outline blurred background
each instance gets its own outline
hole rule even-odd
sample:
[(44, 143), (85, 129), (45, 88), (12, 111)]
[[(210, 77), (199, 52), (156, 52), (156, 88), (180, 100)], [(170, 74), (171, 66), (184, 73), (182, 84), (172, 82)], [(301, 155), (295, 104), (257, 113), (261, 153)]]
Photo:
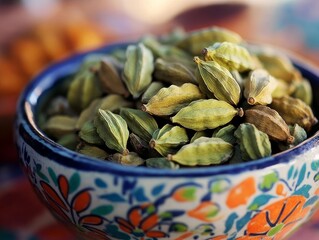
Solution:
[[(244, 38), (255, 42), (268, 43), (284, 48), (304, 57), (315, 65), (319, 66), (319, 0), (269, 0), (265, 1), (255, 0), (185, 0), (181, 1), (161, 0), (44, 0), (0, 0), (0, 183), (0, 239), (72, 239), (70, 233), (55, 221), (37, 200), (28, 183), (20, 170), (12, 133), (17, 99), (24, 88), (33, 77), (50, 64), (78, 52), (90, 50), (113, 42), (135, 40), (147, 33), (160, 34), (177, 28), (181, 28), (187, 31), (214, 25), (225, 27), (235, 31)], [(319, 239), (319, 216), (317, 215), (307, 229), (302, 229), (302, 235), (309, 239)], [(21, 197), (29, 207), (21, 206)]]

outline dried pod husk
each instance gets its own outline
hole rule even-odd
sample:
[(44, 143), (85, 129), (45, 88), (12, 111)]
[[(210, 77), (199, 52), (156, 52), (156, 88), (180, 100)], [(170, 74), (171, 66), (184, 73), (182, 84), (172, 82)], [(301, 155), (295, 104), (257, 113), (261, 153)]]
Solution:
[(247, 101), (250, 105), (254, 105), (258, 104), (265, 105), (270, 104), (272, 101), (272, 94), (275, 89), (277, 85), (277, 83), (276, 79), (271, 76), (266, 70), (262, 69), (256, 69), (251, 72), (245, 82), (244, 96), (247, 100)]
[(168, 160), (167, 159), (163, 157), (158, 157), (160, 158), (150, 158), (145, 161), (147, 167), (153, 168), (164, 169), (179, 169), (180, 166), (178, 164)]
[(254, 63), (250, 55), (250, 54), (246, 48), (235, 43), (227, 42), (218, 42), (209, 47), (205, 47), (202, 52), (204, 56), (205, 61), (215, 61), (222, 65), (230, 70), (237, 70), (241, 72), (254, 69), (255, 68)]
[(297, 82), (294, 84), (295, 88), (293, 94), (292, 92), (292, 97), (298, 98), (299, 99), (303, 101), (308, 105), (311, 106), (313, 97), (312, 88), (310, 82), (308, 81), (310, 80), (304, 79), (301, 81)]
[(129, 152), (128, 154), (124, 154), (116, 153), (109, 157), (108, 160), (115, 163), (126, 166), (132, 166), (134, 167), (142, 165), (145, 163), (145, 160), (138, 155), (137, 153), (133, 152)]
[(97, 132), (96, 128), (93, 122), (93, 120), (89, 120), (91, 121), (88, 121), (84, 124), (83, 125), (78, 134), (81, 139), (87, 143), (95, 145), (100, 145), (104, 144), (104, 142), (100, 137)]
[(241, 90), (239, 85), (232, 75), (229, 70), (214, 61), (204, 61), (197, 57), (195, 57), (194, 60), (197, 64), (199, 71), (200, 75), (202, 78), (209, 91), (212, 92), (217, 99), (225, 101), (233, 105), (237, 105), (240, 99), (241, 94)]
[(274, 98), (270, 106), (270, 107), (274, 109), (278, 112), (288, 125), (293, 125), (296, 123), (302, 127), (307, 131), (310, 131), (312, 126), (318, 122), (317, 118), (314, 115), (310, 106), (309, 107), (306, 103), (299, 99), (288, 96), (285, 96), (281, 98)]
[(141, 98), (141, 102), (144, 104), (148, 103), (151, 98), (155, 95), (156, 95), (158, 91), (164, 87), (164, 84), (161, 82), (153, 81), (148, 87), (143, 94)]
[(75, 150), (77, 146), (79, 143), (79, 138), (77, 134), (75, 133), (70, 133), (65, 135), (64, 135), (57, 140), (57, 143), (71, 150)]
[(253, 124), (261, 131), (267, 134), (270, 140), (283, 141), (288, 143), (292, 143), (294, 141), (294, 137), (290, 134), (288, 125), (286, 123), (276, 110), (272, 109), (269, 107), (262, 105), (256, 105), (251, 108), (246, 110), (244, 116), (245, 114), (245, 122)]
[(132, 107), (133, 103), (127, 100), (123, 97), (119, 95), (115, 94), (110, 94), (105, 97), (93, 100), (90, 105), (81, 112), (78, 118), (76, 125), (76, 129), (81, 129), (84, 123), (86, 123), (86, 122), (94, 119), (98, 109), (108, 110), (114, 112), (118, 110), (122, 107)]
[(267, 48), (261, 48), (255, 53), (259, 60), (262, 64), (264, 69), (266, 69), (273, 77), (281, 79), (285, 81), (290, 82), (294, 81), (296, 73), (296, 70), (293, 65), (289, 58), (284, 55), (274, 51)]
[(72, 108), (73, 109), (79, 112), (86, 108), (94, 99), (101, 97), (103, 93), (102, 90), (99, 80), (96, 75), (96, 71), (91, 69), (89, 69), (85, 71), (80, 71), (79, 73), (75, 75), (74, 79), (72, 81), (68, 90), (67, 97), (69, 103)]
[(185, 83), (190, 83), (197, 84), (194, 73), (193, 69), (188, 68), (187, 66), (180, 62), (164, 60), (160, 58), (157, 58), (155, 62), (155, 66), (154, 75), (155, 79), (172, 84), (177, 85), (181, 85)]
[(102, 159), (106, 159), (109, 155), (105, 150), (96, 146), (91, 146), (93, 145), (86, 144), (82, 142), (77, 147), (77, 152), (88, 156), (97, 158)]
[(195, 140), (201, 137), (208, 137), (209, 135), (210, 134), (206, 131), (199, 131), (195, 132), (192, 138), (191, 137), (190, 143), (194, 142)]
[(154, 131), (158, 129), (158, 125), (156, 121), (151, 115), (147, 113), (137, 109), (127, 108), (121, 108), (120, 110), (120, 114), (127, 123), (128, 126), (130, 130), (141, 138), (145, 141), (150, 141), (154, 132)]
[(225, 141), (230, 143), (231, 144), (235, 144), (236, 140), (235, 135), (234, 137), (234, 133), (236, 129), (236, 128), (233, 124), (229, 124), (223, 127), (220, 127), (214, 130), (212, 137), (215, 137), (223, 139)]
[(188, 105), (192, 101), (204, 98), (204, 96), (196, 85), (190, 83), (186, 83), (181, 86), (172, 85), (167, 88), (162, 88), (156, 95), (151, 98), (147, 104), (143, 105), (142, 110), (147, 112), (153, 115), (162, 116), (168, 116), (173, 114), (177, 112), (182, 108)]
[(253, 124), (247, 123), (241, 123), (235, 132), (234, 135), (238, 140), (240, 146), (241, 154), (242, 158), (247, 161), (248, 160), (254, 160), (266, 157), (271, 155), (272, 150), (271, 149), (271, 144), (269, 138), (267, 134), (257, 129)]
[(51, 117), (50, 117), (44, 125), (43, 130), (51, 137), (58, 139), (67, 134), (74, 133), (76, 132), (75, 126), (77, 119), (74, 117), (67, 116), (63, 115), (55, 115)]
[(197, 139), (192, 143), (186, 145), (181, 148), (177, 153), (172, 155), (168, 155), (168, 160), (176, 162), (180, 164), (188, 166), (220, 164), (227, 161), (232, 155), (233, 151), (233, 145), (219, 138), (214, 138), (202, 137)]
[(280, 79), (276, 78), (277, 85), (273, 92), (272, 93), (272, 98), (279, 98), (284, 96), (288, 96), (292, 94), (295, 90), (296, 86), (295, 85)]
[(167, 154), (174, 153), (178, 149), (176, 148), (185, 144), (189, 141), (188, 136), (185, 129), (181, 127), (168, 124), (166, 124), (160, 129), (156, 130), (153, 134), (152, 138), (149, 143), (150, 147), (155, 150), (163, 156), (167, 156)]
[(101, 61), (100, 67), (97, 72), (98, 78), (100, 81), (101, 86), (103, 90), (103, 92), (110, 94), (118, 94), (127, 97), (130, 95), (123, 82), (120, 75), (120, 70), (115, 66), (119, 65), (113, 57), (103, 57)]
[(154, 69), (153, 56), (152, 52), (141, 43), (137, 45), (128, 45), (126, 52), (126, 61), (124, 66), (123, 77), (124, 82), (127, 88), (132, 95), (135, 99), (139, 97), (146, 89), (152, 80), (152, 74)]
[(152, 156), (158, 156), (158, 153), (149, 147), (149, 142), (144, 141), (144, 140), (135, 134), (134, 133), (130, 133), (129, 137), (129, 141), (132, 148), (134, 152), (138, 153), (140, 156), (146, 158)]
[(176, 46), (185, 50), (189, 52), (193, 55), (199, 55), (204, 48), (213, 44), (217, 42), (229, 42), (238, 43), (242, 42), (242, 38), (236, 33), (231, 31), (224, 28), (217, 27), (214, 27), (210, 28), (202, 29), (195, 31), (191, 32), (186, 35), (185, 38), (180, 41), (176, 43)]
[(201, 100), (195, 101), (191, 103), (186, 107), (182, 108), (174, 117), (170, 118), (173, 123), (177, 123), (183, 126), (183, 127), (197, 131), (200, 131), (208, 129), (213, 129), (226, 124), (230, 122), (236, 115), (243, 116), (243, 110), (235, 108), (227, 102), (213, 99), (209, 99), (207, 100)]
[(115, 114), (108, 110), (99, 109), (95, 118), (94, 124), (100, 137), (104, 140), (105, 145), (110, 149), (115, 150), (120, 153), (125, 154), (127, 153), (127, 144), (129, 133), (126, 121), (119, 115)]

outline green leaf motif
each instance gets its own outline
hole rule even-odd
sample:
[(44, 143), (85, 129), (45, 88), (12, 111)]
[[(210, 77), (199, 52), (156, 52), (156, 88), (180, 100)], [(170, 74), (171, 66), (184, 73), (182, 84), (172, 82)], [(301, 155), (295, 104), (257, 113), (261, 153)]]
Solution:
[(210, 191), (213, 193), (222, 193), (229, 189), (230, 188), (230, 184), (229, 181), (228, 181), (224, 179), (219, 179), (217, 180), (212, 182), (210, 187)]
[(80, 177), (79, 173), (74, 173), (69, 180), (69, 186), (70, 186), (69, 190), (70, 194), (77, 190), (77, 189), (80, 185)]
[(183, 223), (173, 223), (170, 225), (169, 232), (186, 232), (188, 229), (187, 225)]
[(259, 185), (260, 190), (265, 191), (267, 191), (271, 190), (275, 183), (279, 180), (278, 173), (274, 172), (273, 172), (271, 173), (270, 173), (264, 176), (262, 181)]
[(48, 170), (48, 172), (51, 178), (54, 183), (55, 187), (56, 186), (58, 185), (57, 178), (57, 177), (53, 169), (49, 167)]
[(314, 181), (316, 182), (319, 181), (319, 171), (314, 177)]
[(196, 198), (196, 188), (194, 187), (190, 187), (183, 189), (183, 193), (182, 194), (183, 198), (189, 201), (194, 201)]
[(313, 171), (317, 171), (319, 168), (319, 159), (318, 161), (314, 161), (311, 163), (311, 167)]
[(111, 205), (102, 205), (104, 206), (100, 206), (92, 210), (91, 213), (99, 216), (104, 216), (111, 213), (112, 211), (113, 213), (114, 207)]

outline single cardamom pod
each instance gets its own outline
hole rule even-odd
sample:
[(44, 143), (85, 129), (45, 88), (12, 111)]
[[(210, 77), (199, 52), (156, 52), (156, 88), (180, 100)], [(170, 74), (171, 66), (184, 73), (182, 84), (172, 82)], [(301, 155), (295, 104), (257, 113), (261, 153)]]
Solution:
[(220, 164), (227, 161), (232, 155), (233, 151), (233, 145), (219, 138), (214, 138), (202, 137), (197, 139), (192, 143), (186, 145), (181, 148), (177, 153), (172, 155), (168, 155), (168, 160), (176, 162), (180, 164), (188, 166)]
[(247, 161), (248, 160), (253, 160), (266, 157), (271, 155), (271, 144), (269, 138), (267, 134), (257, 129), (253, 124), (247, 123), (241, 123), (237, 129), (234, 134), (235, 136), (238, 140), (240, 147), (242, 158)]
[(231, 144), (235, 144), (236, 140), (235, 135), (234, 137), (234, 133), (236, 129), (236, 128), (233, 124), (229, 124), (223, 127), (216, 128), (213, 133), (212, 137), (215, 137), (223, 139), (225, 141), (230, 143)]
[(127, 153), (129, 154), (124, 154), (116, 153), (111, 156), (108, 160), (112, 162), (117, 163), (121, 165), (130, 166), (134, 166), (132, 167), (143, 165), (145, 162), (146, 161), (137, 155), (139, 154), (132, 152)]
[(276, 78), (277, 85), (273, 92), (272, 93), (272, 98), (279, 98), (284, 96), (288, 96), (292, 94), (295, 91), (296, 85), (292, 84), (280, 79)]
[(155, 155), (154, 152), (156, 151), (152, 151), (152, 150), (149, 145), (149, 142), (144, 141), (144, 140), (135, 134), (134, 133), (130, 133), (129, 137), (129, 141), (134, 152), (136, 152), (142, 157), (148, 157), (151, 155)]
[(126, 52), (126, 57), (127, 59), (124, 66), (123, 79), (129, 92), (132, 94), (135, 99), (139, 97), (146, 89), (152, 80), (152, 74), (154, 69), (153, 56), (152, 52), (141, 43), (137, 45), (128, 45)]
[(311, 108), (304, 102), (302, 100), (288, 96), (285, 96), (281, 98), (274, 98), (270, 106), (270, 107), (274, 109), (278, 112), (288, 125), (293, 125), (296, 123), (302, 127), (307, 131), (310, 131), (311, 127), (318, 122), (317, 118), (314, 115)]
[(102, 88), (105, 93), (113, 94), (117, 94), (121, 95), (127, 98), (130, 94), (127, 89), (126, 89), (122, 80), (120, 76), (120, 72), (119, 71), (116, 67), (116, 65), (119, 65), (113, 57), (108, 56), (103, 58), (102, 58), (100, 67), (97, 73)]
[(98, 147), (83, 143), (80, 143), (77, 147), (77, 152), (88, 156), (97, 158), (102, 159), (106, 159), (109, 155), (106, 151)]
[(108, 110), (99, 109), (96, 118), (95, 116), (94, 124), (100, 137), (103, 139), (107, 147), (125, 155), (128, 151), (126, 147), (129, 135), (129, 133), (126, 121), (119, 115), (115, 114)]
[(91, 102), (93, 100), (102, 96), (103, 93), (101, 89), (100, 83), (97, 77), (96, 76), (96, 72), (90, 69), (88, 70), (77, 73), (71, 83), (67, 94), (67, 98), (69, 103), (72, 108), (73, 109), (79, 112), (86, 108)]
[(192, 138), (191, 137), (190, 143), (194, 142), (195, 140), (201, 137), (208, 137), (209, 135), (207, 131), (199, 131), (195, 132), (195, 133)]
[(233, 105), (237, 105), (240, 99), (241, 91), (240, 87), (236, 80), (233, 77), (229, 70), (214, 61), (204, 61), (197, 57), (195, 57), (194, 60), (197, 63), (200, 75), (202, 78), (209, 91), (211, 91), (217, 99), (225, 101)]
[(108, 110), (114, 112), (118, 110), (122, 107), (132, 107), (133, 103), (127, 100), (121, 96), (116, 94), (110, 94), (105, 97), (93, 100), (90, 105), (81, 112), (77, 121), (76, 125), (76, 129), (81, 129), (84, 123), (88, 121), (93, 120), (99, 108), (104, 110)]
[(189, 141), (186, 131), (184, 128), (178, 126), (174, 126), (169, 124), (165, 124), (161, 129), (156, 130), (153, 134), (152, 138), (149, 143), (150, 147), (155, 150), (163, 156), (167, 156), (167, 154), (175, 152), (177, 147), (183, 145)]
[(164, 169), (178, 169), (179, 167), (179, 165), (171, 161), (169, 161), (165, 158), (161, 157), (163, 158), (150, 158), (145, 161), (147, 167), (153, 168)]
[(181, 48), (189, 52), (194, 55), (199, 55), (204, 48), (213, 44), (216, 42), (225, 42), (225, 41), (229, 42), (238, 43), (242, 41), (242, 38), (236, 33), (231, 31), (224, 28), (216, 27), (212, 27), (191, 32), (186, 35), (185, 38), (180, 41), (176, 43), (176, 46)]
[(177, 123), (183, 126), (183, 127), (197, 131), (201, 131), (207, 129), (213, 129), (226, 124), (230, 122), (236, 115), (243, 116), (243, 110), (235, 108), (227, 102), (213, 99), (209, 99), (207, 100), (198, 100), (191, 103), (186, 107), (182, 108), (174, 117), (170, 118), (173, 123)]
[(130, 130), (141, 138), (145, 141), (150, 141), (154, 132), (154, 131), (158, 129), (158, 126), (156, 121), (152, 116), (147, 113), (137, 109), (127, 108), (121, 108), (120, 110), (120, 114), (127, 123)]
[(293, 147), (296, 146), (302, 142), (307, 139), (307, 132), (301, 127), (297, 124), (292, 125), (294, 126), (290, 125), (289, 124), (289, 128), (290, 134), (294, 137), (294, 141), (290, 144), (279, 143), (278, 146), (281, 151), (284, 151)]
[(147, 104), (143, 105), (142, 110), (147, 112), (153, 115), (162, 116), (168, 116), (177, 112), (182, 108), (188, 105), (191, 102), (203, 98), (204, 96), (196, 85), (190, 83), (186, 83), (181, 86), (170, 85), (170, 87), (159, 90), (157, 94), (151, 98)]
[(64, 135), (60, 138), (57, 141), (57, 143), (71, 150), (75, 150), (79, 142), (79, 139), (77, 134), (75, 133), (70, 133), (65, 135)]
[(196, 68), (195, 71), (195, 76), (197, 83), (198, 86), (201, 92), (206, 95), (206, 98), (212, 99), (216, 99), (216, 98), (213, 93), (209, 90), (204, 81), (202, 77), (201, 76), (200, 72), (198, 68)]
[(87, 121), (82, 127), (78, 134), (81, 139), (87, 143), (95, 145), (100, 145), (104, 144), (104, 142), (100, 137), (97, 132), (96, 128), (94, 125), (93, 120), (89, 120), (91, 121)]
[(284, 141), (288, 143), (292, 143), (294, 141), (294, 137), (290, 134), (288, 126), (284, 120), (277, 111), (266, 106), (262, 105), (256, 105), (251, 108), (245, 111), (245, 122), (253, 124), (261, 131), (267, 134), (271, 140), (280, 141)]
[(293, 97), (297, 98), (303, 101), (308, 105), (311, 106), (313, 97), (312, 88), (310, 83), (309, 80), (305, 79), (302, 79), (304, 80), (295, 83), (295, 88), (293, 94), (292, 92), (292, 97)]
[(43, 127), (45, 132), (51, 137), (58, 139), (65, 135), (66, 134), (75, 133), (75, 124), (77, 120), (76, 118), (68, 116), (62, 115), (55, 115), (51, 117), (50, 117), (44, 125)]
[(272, 94), (275, 89), (277, 85), (277, 83), (276, 79), (269, 75), (268, 72), (263, 69), (257, 69), (252, 71), (249, 75), (248, 79), (246, 79), (245, 84), (244, 96), (247, 100), (247, 101), (250, 105), (254, 105), (258, 104), (265, 105), (270, 104), (272, 101)]
[(241, 154), (240, 146), (237, 143), (234, 147), (233, 153), (231, 157), (228, 162), (228, 164), (237, 164), (242, 163), (244, 162)]
[(250, 55), (250, 54), (246, 48), (235, 43), (227, 42), (217, 42), (211, 46), (204, 48), (202, 52), (204, 56), (205, 61), (216, 61), (221, 65), (231, 70), (237, 70), (241, 72), (253, 69), (255, 68), (254, 63)]
[(169, 61), (158, 58), (155, 62), (155, 67), (154, 76), (157, 80), (165, 82), (176, 85), (181, 85), (185, 83), (191, 83), (196, 84), (195, 76), (193, 70), (194, 69), (190, 69), (182, 63), (174, 61)]
[(164, 87), (164, 83), (155, 81), (151, 83), (148, 87), (143, 94), (141, 98), (141, 102), (144, 104), (148, 103), (151, 98), (155, 95), (156, 95), (159, 90)]

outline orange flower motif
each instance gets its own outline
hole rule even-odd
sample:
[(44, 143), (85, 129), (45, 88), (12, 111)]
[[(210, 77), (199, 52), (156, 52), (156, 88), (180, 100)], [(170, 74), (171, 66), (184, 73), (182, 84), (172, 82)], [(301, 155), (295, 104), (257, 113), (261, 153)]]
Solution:
[(306, 201), (306, 198), (303, 196), (292, 196), (287, 198), (280, 200), (268, 206), (255, 216), (251, 220), (248, 224), (246, 232), (246, 236), (241, 237), (236, 240), (279, 240), (284, 238), (293, 228), (308, 212), (310, 208), (302, 208)]
[(131, 209), (128, 215), (128, 220), (126, 220), (120, 217), (116, 217), (115, 220), (119, 225), (119, 226), (122, 231), (133, 235), (141, 240), (145, 240), (145, 237), (156, 238), (160, 238), (167, 237), (167, 235), (163, 232), (155, 230), (151, 230), (157, 225), (159, 219), (156, 213), (151, 214), (147, 216), (144, 219), (142, 215), (144, 207), (143, 206), (139, 206)]

